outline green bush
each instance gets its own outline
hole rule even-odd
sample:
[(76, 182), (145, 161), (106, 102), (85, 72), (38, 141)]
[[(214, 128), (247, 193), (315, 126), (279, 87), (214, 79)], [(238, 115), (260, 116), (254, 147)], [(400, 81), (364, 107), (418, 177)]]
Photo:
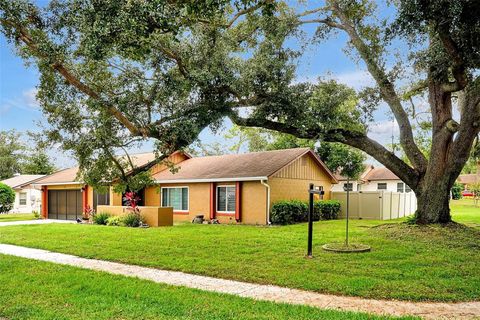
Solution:
[(295, 200), (285, 200), (274, 203), (272, 206), (270, 219), (271, 219), (272, 224), (279, 224), (283, 225), (295, 223), (305, 221), (306, 217), (307, 217), (308, 207), (306, 203), (301, 201)]
[(33, 212), (32, 210), (32, 213), (35, 219), (39, 219), (40, 217), (40, 213), (38, 211), (34, 210)]
[(15, 199), (15, 193), (13, 189), (9, 186), (3, 183), (0, 183), (0, 213), (6, 213), (10, 211), (13, 207)]
[[(308, 220), (308, 202), (296, 200), (286, 200), (277, 202), (272, 205), (271, 213), (270, 217), (272, 224), (279, 224), (283, 225), (309, 221)], [(313, 221), (337, 219), (340, 211), (340, 203), (335, 200), (322, 200), (318, 201), (314, 201)]]
[(339, 214), (340, 210), (340, 202), (336, 200), (323, 200), (319, 201), (315, 201), (314, 204), (314, 220), (318, 221), (319, 220), (331, 220), (338, 219)]
[(452, 188), (452, 199), (454, 200), (458, 200), (462, 198), (462, 194), (463, 186), (461, 184), (457, 183), (456, 182)]
[(138, 214), (132, 212), (122, 216), (122, 222), (125, 226), (130, 227), (138, 227), (141, 225), (142, 221), (142, 217)]
[(112, 216), (108, 213), (98, 213), (93, 216), (93, 223), (99, 225), (107, 225), (107, 220)]
[(106, 223), (107, 226), (119, 226), (123, 225), (123, 222), (121, 217), (119, 216), (111, 216), (107, 218)]

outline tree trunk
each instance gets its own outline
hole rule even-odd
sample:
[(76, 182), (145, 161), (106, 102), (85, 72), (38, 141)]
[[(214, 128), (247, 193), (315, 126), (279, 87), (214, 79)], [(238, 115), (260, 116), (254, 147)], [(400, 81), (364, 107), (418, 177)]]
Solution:
[(451, 222), (450, 207), (449, 208), (450, 193), (450, 189), (445, 181), (424, 186), (423, 191), (416, 192), (417, 200), (417, 211), (415, 212), (416, 224), (445, 223)]

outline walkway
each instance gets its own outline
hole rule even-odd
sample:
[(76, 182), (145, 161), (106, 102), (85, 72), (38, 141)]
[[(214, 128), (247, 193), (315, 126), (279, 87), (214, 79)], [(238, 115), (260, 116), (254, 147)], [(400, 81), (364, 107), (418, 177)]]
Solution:
[(393, 301), (366, 299), (354, 297), (337, 296), (267, 285), (254, 284), (195, 275), (178, 272), (161, 270), (100, 260), (81, 258), (76, 256), (5, 244), (0, 244), (0, 254), (5, 254), (77, 267), (144, 279), (159, 283), (181, 286), (215, 292), (230, 294), (254, 299), (285, 303), (307, 305), (315, 307), (399, 316), (410, 315), (420, 316), (426, 319), (469, 319), (480, 318), (480, 302), (450, 303), (427, 303), (399, 301)]
[(38, 220), (22, 220), (18, 221), (0, 222), (0, 227), (4, 226), (25, 225), (50, 224), (48, 223), (77, 223), (76, 221), (66, 220), (46, 219), (40, 219)]

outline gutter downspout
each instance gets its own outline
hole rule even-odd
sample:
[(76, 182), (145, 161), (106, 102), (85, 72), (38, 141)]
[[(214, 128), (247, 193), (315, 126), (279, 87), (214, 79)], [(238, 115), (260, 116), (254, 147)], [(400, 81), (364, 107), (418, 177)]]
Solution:
[(270, 187), (266, 181), (268, 180), (260, 180), (261, 184), (265, 186), (267, 191), (267, 206), (266, 204), (267, 210), (266, 214), (267, 218), (267, 225), (271, 225), (270, 216)]

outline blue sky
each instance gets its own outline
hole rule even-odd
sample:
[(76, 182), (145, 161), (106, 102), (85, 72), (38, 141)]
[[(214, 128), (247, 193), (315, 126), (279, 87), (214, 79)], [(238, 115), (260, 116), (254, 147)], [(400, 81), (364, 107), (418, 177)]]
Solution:
[[(7, 43), (4, 37), (0, 34), (0, 130), (14, 129), (22, 132), (27, 130), (36, 131), (40, 130), (38, 123), (46, 122), (36, 102), (35, 96), (39, 75), (35, 66), (26, 66), (22, 60), (15, 55), (13, 45)], [(325, 43), (307, 50), (298, 68), (298, 81), (308, 80), (313, 81), (320, 77), (333, 77), (339, 81), (358, 89), (366, 84), (371, 83), (371, 79), (362, 67), (355, 64), (342, 50), (345, 45), (345, 36), (341, 35)], [(378, 124), (374, 126), (370, 135), (384, 143), (388, 143), (392, 134), (392, 123), (388, 121), (385, 110), (379, 110), (376, 115)], [(74, 160), (67, 155), (61, 154), (55, 149), (55, 158), (58, 167), (65, 167), (74, 164)], [(200, 140), (209, 143), (222, 140), (222, 131), (215, 136), (208, 129), (201, 133)], [(145, 151), (151, 146), (147, 145), (140, 151)], [(226, 122), (225, 126), (227, 129), (230, 124)], [(397, 130), (393, 130), (396, 135)]]

